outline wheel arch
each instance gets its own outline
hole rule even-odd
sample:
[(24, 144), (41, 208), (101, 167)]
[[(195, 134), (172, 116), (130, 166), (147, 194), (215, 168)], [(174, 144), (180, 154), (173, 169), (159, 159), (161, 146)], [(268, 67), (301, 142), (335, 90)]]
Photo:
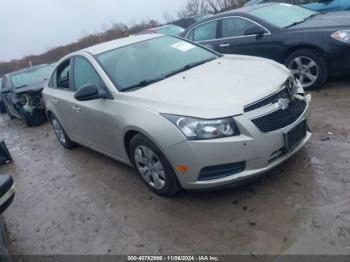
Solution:
[(129, 129), (124, 135), (123, 139), (123, 143), (124, 149), (128, 158), (130, 162), (131, 163), (132, 163), (132, 159), (130, 154), (129, 149), (130, 142), (135, 135), (140, 134), (144, 135), (139, 130), (133, 129)]
[(46, 110), (46, 114), (49, 121), (51, 122), (51, 118), (53, 114), (53, 112), (49, 110)]
[(328, 64), (328, 59), (325, 52), (319, 47), (315, 45), (311, 44), (297, 44), (290, 47), (286, 50), (285, 51), (282, 55), (281, 59), (282, 61), (280, 62), (284, 64), (289, 55), (290, 55), (294, 52), (298, 50), (305, 49), (311, 49), (315, 51), (321, 55), (323, 56), (323, 57), (326, 61)]

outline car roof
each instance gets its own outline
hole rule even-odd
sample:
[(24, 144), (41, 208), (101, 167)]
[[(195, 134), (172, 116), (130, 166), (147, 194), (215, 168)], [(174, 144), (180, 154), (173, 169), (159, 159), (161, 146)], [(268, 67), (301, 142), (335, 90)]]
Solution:
[(96, 55), (111, 50), (122, 47), (140, 42), (157, 38), (163, 36), (162, 34), (145, 34), (143, 35), (135, 35), (106, 42), (89, 47), (68, 55), (69, 56), (82, 52), (84, 52), (88, 53), (92, 55)]
[(207, 18), (195, 23), (188, 28), (186, 29), (185, 33), (189, 32), (190, 30), (200, 24), (213, 20), (223, 17), (232, 15), (243, 16), (248, 16), (251, 11), (255, 10), (271, 5), (277, 5), (280, 3), (267, 3), (265, 4), (254, 5), (248, 6), (244, 6), (240, 8), (223, 12), (220, 13)]
[(37, 65), (35, 66), (22, 69), (11, 72), (5, 75), (7, 76), (11, 76), (15, 74), (27, 72), (34, 70), (38, 68), (49, 66), (51, 65), (48, 64), (40, 64), (42, 65)]
[(152, 28), (146, 29), (148, 30), (152, 30), (165, 28), (170, 27), (180, 27), (180, 28), (182, 27), (172, 24), (169, 24), (165, 25)]

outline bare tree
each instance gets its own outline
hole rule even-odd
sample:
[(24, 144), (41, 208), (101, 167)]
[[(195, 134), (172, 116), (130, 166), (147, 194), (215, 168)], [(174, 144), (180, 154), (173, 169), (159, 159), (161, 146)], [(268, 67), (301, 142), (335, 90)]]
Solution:
[(166, 23), (169, 23), (175, 20), (174, 16), (170, 14), (167, 12), (163, 14), (163, 18)]

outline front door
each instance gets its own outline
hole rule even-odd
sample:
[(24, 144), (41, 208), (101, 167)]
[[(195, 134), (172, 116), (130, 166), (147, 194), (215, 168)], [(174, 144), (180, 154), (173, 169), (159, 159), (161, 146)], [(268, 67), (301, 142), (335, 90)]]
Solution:
[[(117, 124), (116, 117), (119, 112), (113, 112), (112, 109), (115, 101), (111, 99), (99, 99), (88, 101), (79, 101), (73, 98), (71, 102), (72, 104), (71, 109), (75, 119), (74, 122), (74, 135), (85, 144), (107, 153), (115, 155), (119, 154), (117, 142), (117, 134), (119, 134), (119, 125)], [(108, 93), (108, 92), (102, 80), (89, 61), (85, 58), (81, 56), (74, 57), (73, 76), (73, 88), (75, 92), (85, 85), (96, 85), (100, 90), (100, 92)]]

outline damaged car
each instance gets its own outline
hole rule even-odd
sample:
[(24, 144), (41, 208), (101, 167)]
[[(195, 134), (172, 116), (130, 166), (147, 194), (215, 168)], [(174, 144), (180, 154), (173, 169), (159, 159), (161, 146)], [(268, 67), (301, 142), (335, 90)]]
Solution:
[(0, 95), (5, 109), (10, 118), (12, 119), (16, 118), (24, 120), (27, 126), (36, 126), (41, 124), (46, 121), (45, 108), (42, 97), (42, 90), (47, 80), (53, 69), (53, 65), (41, 65), (10, 73), (5, 75), (2, 82)]

